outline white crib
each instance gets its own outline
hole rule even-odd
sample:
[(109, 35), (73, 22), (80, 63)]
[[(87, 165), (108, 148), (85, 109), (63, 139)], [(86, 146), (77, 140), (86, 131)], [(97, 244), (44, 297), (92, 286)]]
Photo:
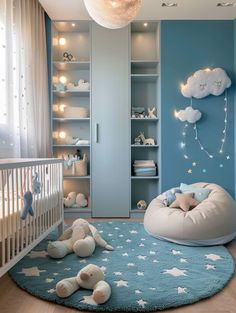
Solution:
[[(56, 227), (61, 233), (63, 226), (63, 161), (59, 159), (2, 159), (0, 162), (0, 277), (5, 273)], [(24, 205), (23, 196), (26, 191), (32, 191), (32, 178), (37, 172), (41, 188), (40, 194), (33, 194), (33, 202), (34, 216), (28, 214), (25, 220), (21, 220), (21, 212)]]

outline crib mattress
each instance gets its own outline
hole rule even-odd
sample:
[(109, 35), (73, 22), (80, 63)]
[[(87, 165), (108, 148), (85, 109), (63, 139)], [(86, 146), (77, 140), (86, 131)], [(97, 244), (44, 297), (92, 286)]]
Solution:
[[(12, 197), (8, 200), (6, 195), (4, 198), (4, 203), (2, 195), (0, 197), (0, 241), (6, 238), (10, 235), (10, 236), (15, 232), (22, 227), (20, 215), (24, 204), (23, 201), (16, 196)], [(48, 210), (55, 208), (59, 205), (59, 192), (54, 192), (41, 197), (35, 197), (32, 206), (34, 210), (34, 217), (31, 218), (31, 220), (45, 214)], [(22, 222), (27, 223), (27, 219)], [(3, 205), (4, 207), (4, 215), (3, 212)]]

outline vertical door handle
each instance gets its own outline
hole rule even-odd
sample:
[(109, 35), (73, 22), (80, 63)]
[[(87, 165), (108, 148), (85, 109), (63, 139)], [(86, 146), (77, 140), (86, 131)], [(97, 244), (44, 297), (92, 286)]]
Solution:
[(97, 123), (95, 123), (95, 142), (98, 143), (99, 141), (99, 124)]

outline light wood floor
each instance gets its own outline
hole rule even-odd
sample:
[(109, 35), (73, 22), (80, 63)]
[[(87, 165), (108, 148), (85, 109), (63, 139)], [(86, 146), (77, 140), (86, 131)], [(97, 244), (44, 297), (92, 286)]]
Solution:
[[(26, 292), (22, 290), (12, 281), (10, 277), (6, 273), (0, 280), (0, 313), (79, 313), (79, 310), (71, 309), (48, 302), (44, 301), (32, 296)], [(208, 299), (200, 301), (194, 304), (174, 309), (163, 311), (166, 313), (236, 313), (236, 273), (226, 287), (219, 293)], [(236, 240), (227, 245), (227, 247), (236, 261)]]

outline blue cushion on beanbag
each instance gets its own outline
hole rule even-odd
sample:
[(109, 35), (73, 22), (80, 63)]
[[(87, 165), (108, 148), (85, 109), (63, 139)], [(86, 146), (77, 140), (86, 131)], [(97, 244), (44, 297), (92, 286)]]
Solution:
[(175, 188), (173, 188), (169, 190), (164, 193), (165, 197), (164, 201), (163, 199), (163, 204), (167, 206), (171, 205), (176, 199), (175, 193), (178, 192), (176, 193), (181, 193), (181, 190), (177, 187)]
[(192, 193), (194, 194), (194, 198), (199, 202), (201, 202), (206, 199), (211, 191), (211, 189), (203, 188), (194, 187), (186, 184), (181, 183), (180, 188), (180, 189), (182, 192), (183, 193)]

